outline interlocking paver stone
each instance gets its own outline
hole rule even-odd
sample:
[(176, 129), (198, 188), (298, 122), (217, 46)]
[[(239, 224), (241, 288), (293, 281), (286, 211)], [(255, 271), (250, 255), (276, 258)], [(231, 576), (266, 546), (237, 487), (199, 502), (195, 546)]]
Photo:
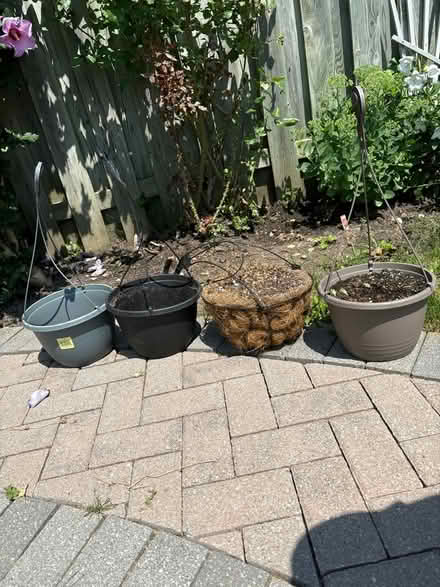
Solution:
[(203, 538), (202, 542), (207, 545), (227, 553), (244, 561), (244, 554), (243, 541), (241, 531), (235, 531), (219, 534)]
[(311, 587), (320, 586), (315, 565), (313, 559), (302, 516), (293, 517), (248, 527), (243, 529), (244, 542), (247, 562), (263, 566), (286, 576), (295, 581), (300, 585), (306, 585)]
[(75, 557), (84, 545), (99, 522), (99, 517), (87, 518), (82, 511), (66, 506), (62, 506), (47, 523), (36, 538), (32, 542), (5, 578), (4, 584), (10, 586), (23, 585), (35, 586), (37, 577), (40, 585), (56, 585)]
[(80, 369), (63, 367), (56, 363), (54, 363), (48, 369), (42, 384), (43, 387), (49, 390), (52, 396), (59, 394), (67, 393), (71, 391), (74, 382)]
[(232, 440), (233, 454), (237, 475), (248, 474), (328, 457), (340, 455), (340, 451), (335, 439), (327, 422), (322, 421), (309, 423), (241, 437)]
[(336, 383), (363, 378), (366, 378), (370, 376), (377, 375), (375, 371), (345, 366), (317, 364), (306, 364), (307, 371), (315, 387)]
[(125, 360), (128, 358), (132, 359), (133, 358), (142, 358), (137, 352), (132, 349), (127, 348), (127, 349), (122, 350), (121, 352), (117, 352), (116, 359), (114, 360), (118, 361)]
[(321, 574), (325, 574), (330, 571), (350, 566), (378, 561), (386, 558), (386, 554), (364, 503), (343, 457), (337, 457), (310, 463), (294, 466), (292, 470), (296, 486)]
[(288, 587), (292, 584), (278, 578), (273, 578), (270, 584), (270, 587)]
[[(15, 370), (23, 365), (28, 354), (18, 353), (19, 354), (5, 355), (0, 355), (0, 369), (2, 374), (8, 372), (6, 371)], [(0, 386), (3, 387), (3, 384)]]
[(58, 426), (58, 422), (47, 422), (44, 424), (37, 424), (30, 426), (17, 429), (6, 430), (0, 431), (0, 456), (6, 456), (47, 447), (51, 446)]
[(181, 452), (176, 452), (140, 460), (135, 462), (133, 471), (128, 512), (128, 517), (145, 521), (181, 533)]
[(60, 424), (42, 475), (42, 479), (70, 474), (86, 470), (87, 469), (99, 419), (100, 411), (93, 411), (65, 417), (62, 424)]
[(26, 358), (23, 364), (27, 364), (39, 362), (43, 364), (48, 367), (53, 361), (49, 354), (43, 349), (39, 350), (41, 351), (35, 351), (29, 354)]
[(82, 390), (76, 392), (50, 396), (28, 412), (24, 423), (31, 423), (60, 416), (93, 410), (101, 407), (104, 399), (105, 391), (105, 385), (95, 387)]
[(430, 485), (440, 484), (440, 435), (433, 435), (427, 437), (406, 441), (401, 443), (402, 448), (424, 483), (429, 486)]
[(183, 494), (184, 532), (194, 536), (212, 533), (219, 533), (238, 528), (242, 526), (289, 516), (300, 513), (298, 501), (294, 490), (290, 472), (286, 470), (278, 470), (184, 489)]
[(21, 488), (26, 488), (26, 495), (32, 495), (34, 489), (39, 477), (48, 453), (48, 449), (44, 449), (11, 456), (6, 458), (0, 471), (0, 487), (6, 487), (10, 485)]
[(53, 504), (38, 500), (26, 501), (28, 500), (17, 500), (6, 509), (0, 518), (0, 534), (1, 538), (0, 559), (0, 580), (7, 574), (34, 536), (43, 525), (54, 510), (56, 506)]
[(133, 358), (125, 361), (112, 363), (100, 366), (81, 369), (78, 374), (74, 383), (73, 388), (75, 390), (87, 387), (96, 386), (116, 381), (142, 376), (145, 372), (145, 367), (146, 363), (145, 359), (139, 358)]
[(440, 345), (440, 334), (436, 333), (428, 333), (426, 337), (412, 372), (412, 376), (440, 380), (440, 363), (439, 359)]
[(6, 347), (5, 343), (9, 340), (9, 341), (23, 329), (19, 327), (4, 327), (0, 329), (0, 352), (2, 352), (2, 348)]
[(41, 345), (33, 332), (27, 329), (23, 328), (12, 337), (2, 344), (0, 351), (3, 353), (15, 353), (19, 352), (28, 353), (35, 351), (39, 351), (41, 349)]
[(430, 381), (414, 378), (413, 377), (412, 381), (425, 397), (430, 397), (434, 395), (440, 395), (440, 382), (434, 381)]
[(325, 357), (336, 339), (336, 336), (333, 330), (326, 328), (320, 328), (312, 327), (305, 330), (299, 339), (295, 342), (282, 348), (281, 354), (283, 358), (304, 363), (322, 363)]
[(184, 366), (193, 364), (198, 363), (202, 363), (214, 360), (219, 358), (218, 354), (211, 351), (205, 351), (188, 350), (183, 353), (182, 357)]
[(207, 411), (224, 407), (224, 397), (221, 383), (214, 384), (188, 389), (168, 393), (157, 396), (147, 397), (144, 400), (142, 421), (144, 424), (178, 418), (191, 414)]
[(372, 400), (398, 440), (406, 440), (432, 434), (440, 433), (440, 417), (432, 408), (423, 396), (407, 377), (396, 375), (384, 375), (365, 380), (363, 384)]
[(193, 585), (197, 587), (235, 587), (239, 586), (244, 587), (265, 587), (269, 578), (269, 574), (260, 569), (247, 565), (241, 561), (221, 553), (211, 552), (205, 562)]
[(182, 380), (182, 354), (177, 354), (167, 358), (152, 360), (148, 361), (144, 394), (145, 396), (154, 395), (177, 390), (182, 389), (183, 385)]
[(224, 388), (230, 428), (231, 436), (241, 435), (268, 429), (276, 428), (276, 422), (264, 380), (263, 375), (253, 375), (231, 380), (224, 381)]
[(401, 449), (376, 411), (372, 410), (338, 417), (332, 420), (332, 426), (339, 441), (341, 448), (364, 495), (368, 497), (373, 497), (420, 487), (421, 483), (405, 457)]
[(208, 552), (203, 546), (186, 541), (174, 536), (161, 533), (153, 539), (127, 579), (124, 585), (136, 587), (140, 585), (144, 587), (189, 587), (195, 578)]
[(19, 426), (23, 422), (28, 410), (28, 401), (33, 391), (39, 388), (38, 382), (26, 382), (28, 383), (18, 384), (8, 387), (0, 398), (0, 430), (3, 429)]
[[(0, 365), (0, 370), (2, 374), (0, 381), (0, 387), (6, 387), (30, 381), (42, 380), (46, 374), (47, 366), (39, 363), (34, 363), (18, 367), (6, 368)], [(12, 356), (5, 356), (0, 357), (0, 363), (4, 359), (11, 361)], [(18, 356), (23, 362), (24, 358), (23, 355), (15, 355), (14, 358)]]
[(326, 355), (323, 360), (324, 364), (329, 364), (342, 365), (360, 368), (365, 368), (365, 362), (355, 357), (349, 352), (346, 350), (339, 339), (336, 339), (332, 346)]
[(89, 368), (104, 365), (111, 363), (113, 363), (116, 359), (116, 354), (117, 356), (116, 350), (113, 350), (105, 356), (99, 360), (83, 368)]
[(67, 502), (87, 506), (93, 504), (97, 496), (102, 500), (110, 499), (111, 503), (116, 505), (127, 502), (132, 470), (132, 463), (123, 463), (114, 466), (91, 470), (60, 477), (39, 481), (34, 491), (34, 495), (45, 498), (63, 500)]
[(437, 412), (439, 415), (440, 413), (440, 395), (434, 395), (429, 398), (429, 401), (432, 406)]
[[(3, 512), (10, 504), (11, 503), (4, 493), (2, 489), (0, 492), (0, 516)], [(0, 468), (1, 470), (2, 461), (0, 461)]]
[(291, 362), (268, 359), (261, 359), (260, 362), (269, 392), (272, 397), (279, 395), (292, 393), (309, 389), (313, 387), (311, 382), (303, 366), (299, 364)]
[(279, 426), (283, 426), (325, 418), (329, 418), (336, 415), (368, 409), (373, 407), (359, 382), (351, 381), (340, 384), (334, 384), (330, 386), (287, 395), (271, 399)]
[(403, 358), (391, 361), (371, 362), (367, 362), (367, 369), (373, 369), (379, 371), (398, 373), (409, 375), (411, 374), (426, 336), (425, 332), (422, 333), (415, 347), (412, 352)]
[(102, 524), (79, 555), (59, 584), (67, 587), (73, 584), (77, 587), (88, 587), (92, 584), (110, 587), (118, 587), (121, 583), (129, 569), (152, 534), (152, 530), (147, 527), (111, 516), (105, 519)]
[(180, 420), (173, 420), (164, 422), (146, 425), (124, 430), (116, 431), (97, 436), (91, 458), (90, 466), (95, 467), (126, 461), (173, 451), (180, 450), (182, 439), (182, 426)]
[(183, 427), (183, 486), (189, 486), (232, 478), (234, 475), (227, 417), (225, 409), (213, 411), (189, 416), (184, 418)]
[(373, 586), (382, 587), (433, 587), (440, 584), (440, 555), (436, 552), (430, 552), (383, 562), (372, 565), (363, 566), (334, 573), (325, 578), (325, 587), (369, 587)]
[(110, 383), (108, 386), (103, 406), (98, 432), (101, 433), (137, 426), (140, 422), (144, 383), (143, 376), (118, 382)]
[(434, 548), (440, 548), (440, 487), (432, 487), (369, 500), (368, 505), (388, 552), (392, 557), (404, 555)]
[(192, 387), (234, 378), (260, 373), (260, 367), (257, 359), (252, 357), (239, 356), (227, 358), (218, 359), (214, 362), (210, 362), (185, 366), (183, 372), (183, 379), (184, 387)]

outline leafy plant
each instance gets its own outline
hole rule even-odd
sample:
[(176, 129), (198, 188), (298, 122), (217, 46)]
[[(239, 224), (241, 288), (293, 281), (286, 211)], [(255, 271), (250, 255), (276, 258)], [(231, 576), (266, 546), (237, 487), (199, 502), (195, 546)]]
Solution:
[(326, 250), (329, 246), (330, 245), (336, 242), (337, 240), (336, 236), (332, 235), (323, 235), (325, 236), (318, 237), (314, 239), (315, 244), (317, 244), (319, 249), (322, 250)]
[(330, 316), (328, 306), (326, 302), (319, 296), (317, 292), (313, 291), (311, 301), (311, 305), (310, 309), (305, 317), (305, 326), (318, 325), (330, 321)]
[[(356, 82), (365, 90), (367, 107), (365, 121), (369, 159), (387, 200), (410, 190), (416, 195), (421, 195), (440, 181), (439, 159), (438, 148), (440, 144), (440, 110), (438, 106), (440, 95), (440, 84), (428, 80), (415, 92), (402, 71), (383, 70), (375, 66), (363, 66), (355, 72)], [(308, 137), (312, 140), (303, 142), (306, 159), (302, 166), (303, 176), (317, 180), (320, 191), (326, 193), (329, 198), (342, 202), (349, 201), (363, 190), (360, 169), (360, 158), (356, 119), (352, 109), (351, 99), (346, 96), (345, 90), (354, 84), (342, 74), (329, 79), (328, 91), (321, 103), (320, 116), (308, 124)], [(376, 184), (369, 169), (367, 169), (367, 196), (379, 207), (383, 203)]]
[(151, 489), (149, 495), (145, 497), (144, 503), (146, 507), (150, 507), (152, 504), (154, 499), (157, 494), (157, 490), (155, 489)]
[(377, 246), (375, 250), (375, 255), (378, 256), (384, 256), (391, 255), (395, 250), (396, 252), (396, 248), (391, 241), (384, 240), (380, 240), (377, 244)]
[(86, 508), (86, 512), (85, 516), (88, 517), (92, 515), (99, 515), (104, 516), (105, 512), (110, 510), (115, 507), (109, 498), (106, 498), (104, 501), (96, 494), (94, 503), (87, 506)]
[(26, 490), (25, 489), (21, 489), (11, 485), (10, 485), (4, 489), (6, 498), (11, 502), (12, 502), (20, 498), (25, 496), (26, 492)]

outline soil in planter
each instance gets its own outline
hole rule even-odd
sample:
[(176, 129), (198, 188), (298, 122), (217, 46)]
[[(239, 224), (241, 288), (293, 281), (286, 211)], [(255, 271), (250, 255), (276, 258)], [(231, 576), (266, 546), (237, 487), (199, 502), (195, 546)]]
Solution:
[(118, 292), (111, 301), (111, 305), (115, 308), (120, 310), (137, 311), (154, 310), (174, 306), (186, 301), (194, 295), (194, 288), (189, 285), (167, 286), (158, 283), (148, 282), (148, 283), (127, 288)]
[(422, 291), (426, 288), (426, 281), (423, 276), (403, 271), (385, 269), (351, 277), (338, 283), (330, 290), (330, 294), (341, 299), (357, 302), (372, 302), (376, 303), (393, 301), (406, 298), (416, 294)]
[[(236, 294), (253, 300), (255, 299), (251, 292), (254, 292), (262, 299), (287, 292), (289, 290), (301, 285), (302, 281), (297, 272), (295, 274), (292, 270), (300, 268), (295, 265), (291, 267), (286, 263), (280, 264), (273, 264), (257, 262), (253, 262), (248, 259), (237, 274), (237, 267), (227, 266), (225, 267), (234, 277), (224, 279), (213, 284), (219, 292), (224, 292), (225, 296), (225, 303), (228, 303), (228, 294)], [(235, 299), (230, 299), (231, 303), (235, 302)]]

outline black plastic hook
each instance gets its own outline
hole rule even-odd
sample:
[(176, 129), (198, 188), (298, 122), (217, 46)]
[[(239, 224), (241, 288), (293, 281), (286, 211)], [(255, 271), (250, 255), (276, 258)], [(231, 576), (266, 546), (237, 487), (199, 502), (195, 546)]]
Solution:
[(353, 110), (355, 114), (357, 121), (357, 130), (360, 142), (362, 149), (366, 149), (367, 145), (365, 131), (365, 122), (366, 104), (365, 95), (362, 87), (358, 86), (354, 86), (352, 90), (352, 102)]

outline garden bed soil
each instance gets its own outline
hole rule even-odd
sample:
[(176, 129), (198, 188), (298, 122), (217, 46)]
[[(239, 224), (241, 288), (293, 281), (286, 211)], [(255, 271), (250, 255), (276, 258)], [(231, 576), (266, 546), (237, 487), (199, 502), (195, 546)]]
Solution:
[[(278, 202), (255, 227), (255, 231), (241, 236), (228, 235), (228, 240), (236, 243), (238, 247), (220, 246), (210, 252), (205, 253), (199, 261), (191, 267), (191, 274), (203, 285), (216, 279), (224, 279), (225, 273), (218, 267), (201, 261), (210, 261), (222, 266), (239, 267), (243, 256), (273, 263), (275, 253), (299, 265), (312, 275), (321, 272), (324, 265), (332, 270), (336, 259), (352, 253), (352, 242), (357, 247), (366, 247), (366, 225), (361, 221), (353, 218), (348, 233), (343, 231), (340, 224), (320, 224), (298, 214), (289, 214)], [(161, 273), (167, 259), (173, 256), (167, 245), (171, 247), (179, 257), (201, 245), (200, 241), (190, 233), (184, 234), (177, 233), (176, 237), (166, 241), (152, 258), (145, 250), (124, 278), (132, 253), (132, 245), (124, 241), (117, 242), (113, 247), (99, 255), (106, 271), (101, 277), (93, 277), (87, 273), (80, 273), (79, 278), (82, 283), (103, 283), (116, 287), (120, 285), (123, 278), (125, 282), (137, 279), (143, 279), (148, 275)], [(384, 209), (371, 223), (372, 231), (377, 241), (384, 239), (397, 246), (402, 238), (397, 224), (393, 222), (388, 212)], [(23, 297), (21, 293), (0, 309), (0, 327), (19, 322), (23, 311)], [(404, 226), (412, 219), (425, 210), (420, 207), (407, 205), (394, 207), (395, 214), (402, 219)], [(75, 283), (79, 281), (75, 274), (75, 261), (68, 258), (61, 262), (61, 268)], [(30, 304), (50, 292), (43, 289), (31, 293)], [(53, 291), (62, 287), (63, 283), (57, 279), (57, 274), (53, 272), (54, 284)], [(329, 235), (335, 237), (331, 243), (325, 244), (325, 238)], [(174, 261), (170, 271), (175, 271), (176, 262)], [(147, 244), (148, 251), (153, 249)], [(266, 251), (255, 247), (263, 247)]]
[(354, 302), (376, 303), (387, 302), (404, 299), (421, 292), (426, 288), (426, 281), (423, 276), (405, 271), (384, 269), (386, 270), (373, 270), (364, 274), (354, 276), (335, 284), (329, 293), (341, 299)]

